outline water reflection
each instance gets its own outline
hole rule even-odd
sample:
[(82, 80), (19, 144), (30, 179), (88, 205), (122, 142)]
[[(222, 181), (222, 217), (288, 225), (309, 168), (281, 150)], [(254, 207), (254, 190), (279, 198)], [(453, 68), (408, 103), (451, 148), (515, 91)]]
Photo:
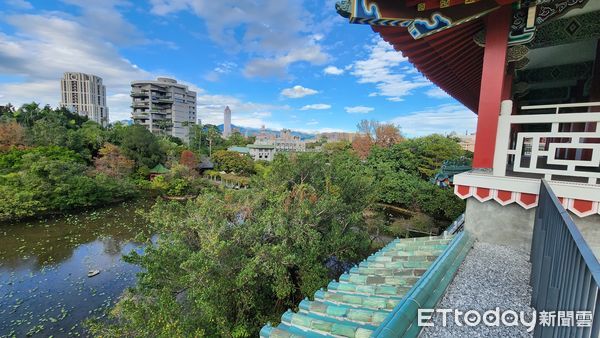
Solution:
[[(91, 315), (101, 315), (104, 309), (111, 305), (126, 287), (133, 285), (138, 268), (122, 261), (121, 256), (133, 250), (141, 252), (145, 239), (149, 238), (148, 228), (142, 217), (136, 214), (135, 209), (146, 209), (151, 202), (129, 203), (96, 211), (47, 220), (0, 225), (0, 336), (8, 335), (59, 336), (81, 333), (81, 321)], [(87, 272), (92, 269), (101, 270), (100, 274), (92, 278), (87, 278)]]

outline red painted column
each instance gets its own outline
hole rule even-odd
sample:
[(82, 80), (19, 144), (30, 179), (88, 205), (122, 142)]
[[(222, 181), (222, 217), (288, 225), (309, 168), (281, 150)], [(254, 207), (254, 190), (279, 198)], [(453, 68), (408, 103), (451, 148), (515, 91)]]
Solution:
[(473, 163), (473, 168), (492, 168), (493, 162), (500, 106), (503, 96), (504, 83), (506, 70), (506, 55), (509, 30), (512, 10), (510, 6), (505, 6), (487, 16), (486, 25), (486, 35), (482, 75), (478, 113), (477, 132)]

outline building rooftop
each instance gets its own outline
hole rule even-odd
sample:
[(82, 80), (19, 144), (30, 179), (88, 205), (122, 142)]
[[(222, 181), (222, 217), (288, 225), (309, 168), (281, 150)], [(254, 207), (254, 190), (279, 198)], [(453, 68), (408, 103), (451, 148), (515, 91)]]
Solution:
[(248, 147), (232, 146), (228, 148), (228, 151), (232, 151), (240, 153), (248, 154), (249, 153), (249, 149)]
[(274, 145), (258, 144), (251, 144), (247, 145), (247, 148), (258, 149), (275, 149), (275, 147)]

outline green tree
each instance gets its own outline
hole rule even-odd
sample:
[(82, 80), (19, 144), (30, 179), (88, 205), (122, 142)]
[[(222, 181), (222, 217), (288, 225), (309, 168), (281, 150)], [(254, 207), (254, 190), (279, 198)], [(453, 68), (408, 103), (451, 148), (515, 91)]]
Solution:
[(202, 153), (202, 147), (203, 129), (201, 125), (199, 124), (192, 124), (188, 127), (190, 128), (189, 137), (189, 145), (190, 149), (199, 153)]
[(216, 166), (217, 170), (228, 172), (231, 172), (239, 174), (251, 174), (254, 169), (253, 161), (248, 155), (242, 154), (236, 152), (224, 150), (220, 150), (213, 153), (212, 159)]
[(140, 125), (132, 125), (127, 128), (127, 132), (123, 137), (121, 144), (121, 149), (125, 156), (135, 161), (136, 168), (144, 167), (151, 168), (166, 160), (166, 155), (162, 149), (156, 137), (144, 127)]
[(0, 156), (0, 220), (10, 220), (30, 216), (35, 216), (49, 212), (60, 211), (109, 203), (132, 197), (137, 192), (134, 186), (126, 180), (116, 180), (102, 174), (88, 173), (88, 169), (81, 156), (66, 148), (54, 147), (39, 147), (31, 150), (14, 150)]
[(110, 125), (108, 130), (107, 133), (107, 142), (109, 142), (116, 145), (121, 145), (126, 136), (129, 131), (130, 126), (127, 125), (120, 122), (116, 122), (116, 123)]
[(217, 126), (208, 124), (203, 127), (203, 133), (205, 136), (203, 139), (203, 148), (206, 149), (206, 153), (212, 156), (212, 152), (216, 150), (220, 150), (225, 149), (225, 141), (222, 137), (221, 133)]
[(198, 336), (242, 337), (256, 336), (261, 325), (270, 320), (278, 320), (281, 312), (328, 282), (332, 272), (327, 266), (328, 262), (357, 262), (368, 252), (370, 244), (363, 213), (373, 202), (372, 182), (358, 158), (345, 152), (332, 156), (321, 154), (300, 154), (296, 156), (278, 156), (272, 166), (272, 175), (251, 190), (207, 192), (186, 204), (158, 202), (149, 215), (160, 234), (158, 244), (147, 249), (143, 255), (132, 253), (127, 260), (143, 267), (136, 287), (119, 302), (109, 321), (91, 323), (92, 334), (99, 336), (133, 336), (137, 337)]
[(229, 137), (226, 142), (225, 142), (227, 146), (245, 146), (254, 142), (251, 138), (247, 138), (238, 131), (234, 131)]
[(374, 147), (369, 157), (369, 162), (373, 164), (386, 162), (392, 164), (394, 170), (399, 171), (404, 171), (414, 175), (418, 175), (424, 179), (428, 179), (435, 175), (442, 165), (443, 161), (457, 159), (466, 154), (454, 139), (436, 134), (427, 136), (410, 139), (394, 145), (389, 148)]
[(9, 121), (14, 119), (15, 107), (11, 104), (9, 103), (3, 106), (0, 106), (0, 120)]
[(44, 118), (36, 121), (28, 130), (29, 131), (28, 135), (29, 143), (36, 146), (67, 146), (67, 129), (61, 122), (56, 119), (48, 118), (49, 119)]

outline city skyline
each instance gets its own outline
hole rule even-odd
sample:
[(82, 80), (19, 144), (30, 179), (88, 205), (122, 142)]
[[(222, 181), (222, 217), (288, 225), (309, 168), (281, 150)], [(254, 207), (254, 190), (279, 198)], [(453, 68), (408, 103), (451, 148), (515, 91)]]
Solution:
[[(96, 75), (104, 79), (111, 122), (131, 118), (130, 85), (132, 81), (165, 77), (173, 78), (197, 92), (197, 113), (203, 123), (222, 124), (225, 106), (231, 107), (233, 125), (257, 128), (264, 125), (271, 129), (288, 128), (304, 132), (355, 131), (357, 122), (365, 118), (398, 124), (407, 136), (474, 130), (476, 115), (420, 75), (407, 59), (378, 37), (368, 26), (347, 24), (335, 11), (334, 0), (324, 5), (317, 1), (292, 2), (288, 1), (248, 4), (226, 1), (216, 3), (201, 0), (107, 1), (91, 4), (78, 0), (68, 0), (53, 2), (14, 0), (0, 0), (4, 4), (0, 24), (0, 57), (4, 60), (0, 77), (0, 105), (9, 102), (17, 106), (30, 101), (57, 106), (61, 98), (57, 82), (64, 72), (82, 72)], [(111, 25), (100, 27), (99, 17), (110, 19)]]

